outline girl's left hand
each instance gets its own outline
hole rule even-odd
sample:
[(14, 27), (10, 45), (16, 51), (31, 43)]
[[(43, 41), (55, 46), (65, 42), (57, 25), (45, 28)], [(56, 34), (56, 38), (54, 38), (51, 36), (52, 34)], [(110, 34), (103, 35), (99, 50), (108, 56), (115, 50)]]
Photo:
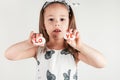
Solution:
[(73, 40), (69, 38), (67, 39), (66, 40), (69, 45), (74, 48), (78, 50), (80, 47), (81, 42), (79, 32), (76, 30), (70, 29), (69, 32), (71, 35), (71, 36), (75, 36), (75, 40), (74, 38)]

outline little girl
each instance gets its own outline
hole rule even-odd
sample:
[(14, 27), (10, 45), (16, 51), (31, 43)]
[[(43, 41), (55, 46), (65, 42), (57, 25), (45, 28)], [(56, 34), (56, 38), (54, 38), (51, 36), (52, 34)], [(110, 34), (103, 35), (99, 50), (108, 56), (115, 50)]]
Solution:
[[(40, 13), (39, 32), (40, 33), (37, 33), (31, 32), (29, 39), (26, 40), (15, 44), (11, 46), (6, 50), (5, 55), (7, 59), (12, 60), (17, 60), (34, 57), (36, 59), (37, 63), (37, 73), (36, 80), (78, 80), (77, 73), (77, 65), (79, 61), (82, 61), (90, 65), (95, 67), (100, 68), (104, 67), (106, 63), (106, 61), (102, 54), (98, 51), (92, 48), (85, 44), (81, 41), (79, 33), (76, 28), (75, 20), (72, 8), (66, 2), (62, 1), (55, 1), (51, 2), (46, 2), (43, 6)], [(44, 45), (40, 46), (34, 45), (34, 42), (33, 44), (32, 40), (36, 40), (39, 37), (44, 37), (46, 41)], [(64, 39), (64, 35), (69, 32), (72, 36), (71, 37), (75, 36), (75, 39), (65, 38)]]

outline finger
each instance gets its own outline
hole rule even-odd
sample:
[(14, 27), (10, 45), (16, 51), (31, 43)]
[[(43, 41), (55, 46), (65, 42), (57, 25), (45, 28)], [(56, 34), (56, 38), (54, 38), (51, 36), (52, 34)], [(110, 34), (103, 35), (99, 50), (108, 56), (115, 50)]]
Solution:
[(38, 33), (36, 33), (36, 38), (40, 37), (40, 34)]
[(35, 38), (36, 38), (36, 33), (33, 33), (31, 37), (32, 39)]
[(73, 31), (73, 29), (70, 29), (69, 32), (72, 33)]
[(43, 37), (43, 34), (40, 33), (40, 37)]
[(76, 32), (76, 38), (79, 38), (80, 37), (80, 33), (78, 32)]
[(29, 39), (30, 37), (30, 39), (36, 36), (33, 34), (35, 34), (32, 30), (30, 33)]
[(73, 36), (74, 34), (76, 37), (76, 33), (79, 32), (75, 29), (73, 32)]
[(33, 30), (32, 32), (31, 30), (28, 40), (31, 44), (33, 37), (35, 37), (34, 34)]
[(43, 37), (43, 34), (37, 33), (36, 36), (36, 38)]

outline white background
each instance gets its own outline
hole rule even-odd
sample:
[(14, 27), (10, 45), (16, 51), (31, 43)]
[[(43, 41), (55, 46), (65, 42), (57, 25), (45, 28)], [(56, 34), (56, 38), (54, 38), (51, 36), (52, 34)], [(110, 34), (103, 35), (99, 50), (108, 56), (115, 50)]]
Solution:
[[(81, 39), (86, 43), (102, 52), (103, 54), (106, 58), (108, 62), (107, 66), (106, 67), (102, 69), (98, 69), (88, 65), (81, 62), (79, 64), (79, 74), (80, 80), (120, 80), (120, 29), (120, 0), (80, 0), (81, 5), (77, 7), (73, 7), (76, 19), (77, 25), (81, 34)], [(40, 9), (44, 2), (44, 0), (43, 1), (39, 0), (0, 0), (0, 80), (35, 80), (36, 61), (32, 58), (18, 61), (10, 61), (5, 58), (4, 55), (5, 50), (11, 45), (17, 42), (27, 39), (31, 30), (32, 31), (38, 32), (38, 27), (39, 15)]]

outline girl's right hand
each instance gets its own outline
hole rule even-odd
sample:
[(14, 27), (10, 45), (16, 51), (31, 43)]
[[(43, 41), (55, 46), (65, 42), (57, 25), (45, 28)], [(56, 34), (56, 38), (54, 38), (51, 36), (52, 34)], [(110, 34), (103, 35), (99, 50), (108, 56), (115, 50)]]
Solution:
[(44, 39), (42, 34), (38, 33), (34, 33), (33, 31), (30, 33), (29, 42), (36, 46), (44, 46), (45, 42), (45, 39)]

